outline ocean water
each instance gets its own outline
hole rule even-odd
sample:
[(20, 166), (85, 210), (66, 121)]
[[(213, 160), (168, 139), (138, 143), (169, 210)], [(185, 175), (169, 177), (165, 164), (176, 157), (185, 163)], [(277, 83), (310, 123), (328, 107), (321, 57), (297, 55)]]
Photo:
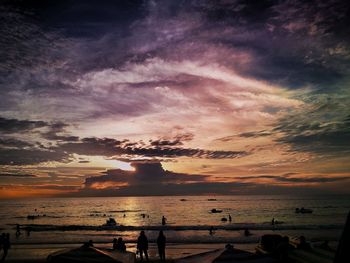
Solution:
[[(77, 243), (92, 239), (97, 242), (110, 242), (114, 237), (121, 236), (128, 242), (134, 242), (140, 230), (145, 229), (151, 242), (155, 239), (159, 230), (164, 229), (169, 242), (180, 243), (195, 243), (199, 242), (216, 243), (232, 242), (241, 243), (257, 242), (262, 234), (274, 232), (290, 235), (305, 235), (311, 239), (323, 239), (338, 240), (347, 215), (350, 209), (350, 196), (309, 196), (305, 197), (291, 196), (246, 196), (186, 196), (126, 197), (62, 198), (53, 198), (26, 200), (0, 200), (0, 232), (9, 232), (14, 237), (16, 223), (21, 225), (21, 235), (13, 239), (13, 243)], [(295, 208), (305, 207), (313, 210), (312, 214), (295, 214)], [(103, 227), (108, 217), (113, 217), (117, 222), (117, 227)], [(244, 228), (249, 228), (253, 235), (246, 238), (243, 233)], [(227, 218), (230, 213), (233, 222), (221, 222), (222, 217)], [(167, 224), (162, 227), (161, 222), (162, 215), (167, 218)], [(281, 223), (274, 226), (270, 225), (273, 218)], [(210, 235), (208, 230), (212, 225), (215, 229), (214, 234)], [(220, 213), (210, 213), (213, 208), (223, 211)], [(28, 215), (40, 216), (34, 219), (27, 219)], [(29, 227), (31, 231), (24, 231)]]

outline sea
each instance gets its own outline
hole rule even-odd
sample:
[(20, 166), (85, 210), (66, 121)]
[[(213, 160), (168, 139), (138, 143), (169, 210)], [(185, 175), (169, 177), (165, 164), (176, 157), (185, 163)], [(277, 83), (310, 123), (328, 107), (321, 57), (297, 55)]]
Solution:
[[(135, 242), (141, 230), (145, 230), (150, 242), (154, 242), (160, 230), (164, 231), (168, 242), (193, 244), (198, 243), (257, 243), (263, 234), (273, 233), (291, 236), (305, 235), (308, 240), (324, 240), (337, 241), (340, 236), (350, 209), (350, 196), (253, 196), (244, 195), (226, 196), (159, 196), (137, 197), (102, 197), (80, 198), (55, 198), (4, 200), (0, 200), (0, 232), (10, 232), (14, 244), (69, 244), (80, 243), (92, 240), (97, 243), (110, 243), (113, 238), (121, 237), (127, 242), (131, 243)], [(295, 208), (312, 209), (312, 213), (296, 213)], [(105, 225), (108, 218), (115, 218), (116, 226)], [(15, 234), (17, 223), (20, 228), (20, 234)], [(252, 234), (247, 236), (243, 233), (246, 228)], [(166, 217), (166, 224), (162, 225), (162, 216)], [(271, 224), (273, 218), (276, 224)], [(212, 213), (215, 208), (217, 213)]]

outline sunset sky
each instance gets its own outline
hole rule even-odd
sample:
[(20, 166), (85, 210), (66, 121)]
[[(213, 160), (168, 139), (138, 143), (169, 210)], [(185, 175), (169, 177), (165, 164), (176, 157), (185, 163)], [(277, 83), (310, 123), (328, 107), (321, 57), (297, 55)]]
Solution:
[(237, 0), (207, 1), (161, 1), (7, 0), (0, 3), (0, 198), (55, 196), (181, 195), (218, 194), (350, 194), (350, 1), (241, 1)]

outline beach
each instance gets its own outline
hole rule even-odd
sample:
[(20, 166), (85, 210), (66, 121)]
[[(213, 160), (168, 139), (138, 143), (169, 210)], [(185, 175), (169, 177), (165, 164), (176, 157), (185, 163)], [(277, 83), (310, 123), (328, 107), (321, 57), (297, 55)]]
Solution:
[[(122, 237), (126, 243), (128, 251), (136, 252), (136, 240), (141, 230), (145, 230), (146, 235), (150, 243), (150, 258), (157, 260), (157, 254), (155, 242), (159, 231), (163, 230), (167, 240), (166, 256), (170, 259), (177, 259), (215, 249), (223, 249), (227, 243), (232, 243), (237, 248), (254, 252), (261, 236), (267, 234), (279, 234), (283, 236), (296, 237), (303, 235), (311, 242), (320, 242), (328, 240), (331, 247), (335, 249), (343, 228), (350, 203), (348, 197), (331, 199), (324, 197), (315, 197), (299, 198), (268, 196), (202, 196), (198, 197), (119, 197), (103, 199), (101, 198), (20, 200), (5, 202), (1, 200), (1, 231), (10, 233), (12, 246), (9, 252), (8, 262), (21, 262), (32, 260), (36, 262), (45, 261), (48, 255), (61, 249), (78, 247), (88, 240), (92, 240), (97, 248), (111, 248), (113, 238)], [(309, 214), (295, 214), (295, 207), (307, 207), (314, 211)], [(114, 226), (104, 225), (109, 217), (115, 218), (118, 223)], [(162, 226), (161, 221), (162, 214), (167, 218), (166, 224)], [(20, 235), (15, 235), (17, 223), (20, 228)], [(228, 214), (232, 217), (231, 221), (220, 221), (224, 217), (228, 219)], [(218, 209), (221, 213), (212, 213), (212, 208)], [(243, 233), (248, 228), (251, 234), (247, 236)], [(36, 215), (35, 219), (28, 219), (27, 215)], [(271, 218), (275, 219), (275, 224), (271, 224)], [(213, 232), (208, 231), (212, 226)]]

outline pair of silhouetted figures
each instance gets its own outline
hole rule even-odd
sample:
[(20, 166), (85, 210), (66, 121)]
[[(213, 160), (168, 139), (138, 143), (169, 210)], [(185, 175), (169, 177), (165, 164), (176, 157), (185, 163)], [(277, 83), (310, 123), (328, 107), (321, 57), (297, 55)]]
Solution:
[(120, 237), (117, 239), (113, 239), (113, 249), (116, 250), (123, 252), (127, 251), (126, 250), (126, 246), (122, 238)]
[(2, 235), (0, 237), (0, 251), (3, 250), (3, 254), (1, 260), (1, 262), (4, 262), (8, 253), (8, 251), (11, 245), (10, 240), (10, 234), (8, 233), (2, 233)]
[[(148, 262), (148, 241), (147, 236), (146, 236), (144, 231), (141, 231), (137, 241), (137, 250), (139, 251), (140, 255), (140, 260), (143, 261), (143, 254)], [(165, 261), (165, 254), (166, 238), (162, 231), (160, 231), (157, 239), (158, 253), (161, 261)]]

